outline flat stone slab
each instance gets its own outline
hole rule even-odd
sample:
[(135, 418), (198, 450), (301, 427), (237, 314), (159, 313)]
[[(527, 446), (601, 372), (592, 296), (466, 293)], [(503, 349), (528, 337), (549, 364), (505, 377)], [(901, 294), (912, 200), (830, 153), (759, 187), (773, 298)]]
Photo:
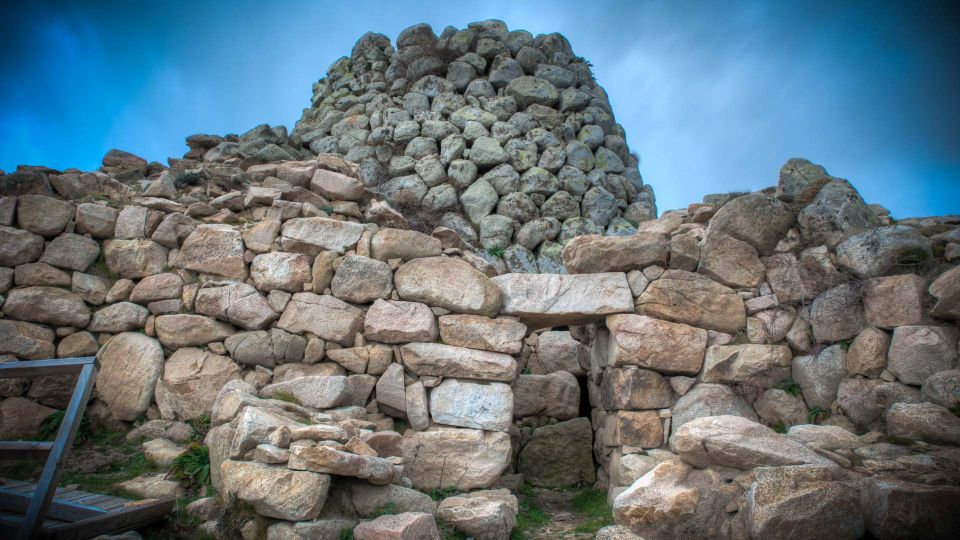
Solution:
[(601, 319), (609, 314), (634, 312), (633, 299), (625, 274), (620, 272), (569, 275), (553, 274), (532, 274), (510, 273), (491, 278), (493, 282), (501, 289), (503, 301), (500, 313), (519, 317), (531, 330), (548, 327), (587, 323)]

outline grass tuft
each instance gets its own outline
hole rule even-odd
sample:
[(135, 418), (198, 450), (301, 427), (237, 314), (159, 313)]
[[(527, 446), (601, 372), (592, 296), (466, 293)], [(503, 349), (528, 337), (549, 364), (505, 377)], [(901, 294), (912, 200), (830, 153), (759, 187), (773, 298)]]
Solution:
[(811, 408), (810, 407), (807, 417), (809, 423), (814, 424), (819, 424), (820, 422), (829, 418), (832, 416), (831, 412), (819, 406), (815, 406)]
[(186, 451), (175, 459), (167, 475), (168, 478), (188, 482), (190, 486), (204, 486), (210, 484), (210, 465), (209, 450), (207, 446), (197, 442), (193, 442), (188, 446)]
[(549, 522), (549, 518), (545, 512), (538, 506), (534, 495), (532, 486), (528, 484), (524, 486), (520, 496), (520, 511), (517, 516), (517, 526), (511, 534), (511, 540), (522, 540), (527, 538), (527, 532), (537, 529), (545, 525)]
[(789, 394), (793, 396), (799, 396), (801, 393), (801, 386), (792, 379), (788, 378), (781, 381), (775, 385), (775, 388), (782, 390)]
[(291, 403), (298, 405), (302, 405), (301, 401), (294, 394), (290, 392), (284, 391), (280, 391), (275, 393), (271, 398)]
[(583, 487), (575, 497), (573, 501), (573, 506), (574, 510), (588, 518), (587, 522), (582, 523), (575, 528), (575, 532), (596, 534), (598, 530), (606, 526), (613, 524), (612, 507), (608, 504), (606, 493), (594, 489), (590, 487)]

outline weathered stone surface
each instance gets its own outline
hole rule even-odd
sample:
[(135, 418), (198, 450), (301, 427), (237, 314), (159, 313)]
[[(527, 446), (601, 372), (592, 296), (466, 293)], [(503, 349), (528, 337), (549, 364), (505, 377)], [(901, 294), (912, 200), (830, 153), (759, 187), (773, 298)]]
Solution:
[(426, 491), (448, 487), (464, 490), (491, 487), (510, 463), (511, 451), (510, 437), (506, 433), (457, 428), (432, 428), (421, 432), (409, 430), (403, 435), (402, 450), (405, 473), (411, 480), (414, 488)]
[(155, 325), (157, 336), (161, 343), (167, 348), (174, 349), (185, 347), (202, 346), (212, 342), (221, 341), (233, 334), (235, 330), (229, 325), (201, 315), (181, 314), (163, 315), (156, 318)]
[(384, 515), (373, 520), (361, 523), (354, 528), (353, 537), (358, 540), (440, 540), (440, 534), (432, 514), (408, 512), (395, 515)]
[(150, 314), (147, 308), (131, 302), (121, 302), (104, 307), (94, 313), (87, 328), (91, 331), (112, 333), (138, 330), (144, 326)]
[(843, 428), (835, 426), (810, 424), (792, 426), (787, 433), (787, 437), (799, 441), (812, 448), (833, 451), (840, 449), (854, 449), (864, 445), (855, 434)]
[(452, 426), (481, 429), (491, 431), (508, 431), (512, 423), (513, 409), (513, 393), (509, 385), (498, 383), (479, 383), (448, 378), (430, 391), (430, 414), (434, 422)]
[(784, 437), (767, 427), (739, 416), (714, 416), (695, 419), (685, 423), (674, 431), (670, 439), (670, 449), (688, 463), (697, 467), (720, 466), (745, 470), (757, 467), (811, 464), (830, 466), (832, 462), (810, 450), (800, 443)]
[(363, 323), (363, 311), (329, 295), (318, 295), (311, 293), (296, 293), (287, 305), (280, 319), (277, 323), (277, 327), (292, 333), (310, 332), (327, 341), (333, 341), (345, 346), (353, 345), (355, 335), (361, 331)]
[[(799, 213), (797, 219), (802, 237), (808, 245), (825, 244), (830, 247), (836, 246), (851, 236), (870, 230), (879, 225), (879, 220), (863, 201), (857, 191), (845, 180), (831, 179), (820, 187), (810, 204), (803, 208)], [(816, 180), (812, 186), (820, 185), (820, 180)]]
[(933, 255), (930, 241), (915, 228), (901, 225), (894, 225), (887, 227), (881, 227), (850, 237), (836, 247), (838, 266), (854, 273), (862, 278), (879, 276), (899, 263), (908, 262), (916, 263), (925, 261)]
[(349, 485), (350, 502), (361, 517), (371, 517), (380, 515), (384, 508), (393, 508), (397, 513), (410, 512), (421, 512), (436, 515), (438, 504), (428, 495), (407, 487), (393, 484), (382, 486), (376, 486), (364, 481), (351, 481)]
[(363, 183), (356, 179), (337, 172), (318, 168), (312, 177), (310, 184), (310, 189), (315, 192), (327, 198), (332, 200), (355, 201), (360, 199), (364, 194), (365, 189)]
[(124, 482), (120, 482), (116, 484), (116, 488), (142, 499), (177, 499), (183, 497), (186, 491), (178, 481), (166, 479), (166, 475), (162, 474), (154, 474), (146, 473)]
[(924, 279), (914, 274), (905, 274), (893, 276), (868, 279), (864, 285), (863, 302), (866, 321), (873, 326), (883, 328), (890, 328), (921, 324), (924, 318), (923, 308), (924, 288)]
[(258, 514), (269, 517), (294, 521), (312, 519), (317, 517), (325, 504), (330, 486), (330, 476), (306, 471), (291, 471), (284, 467), (271, 466), (255, 462), (246, 462), (227, 460), (220, 465), (223, 482), (224, 492), (250, 504)]
[(787, 205), (776, 199), (760, 193), (752, 193), (734, 199), (723, 205), (710, 221), (709, 231), (719, 231), (749, 244), (761, 254), (769, 254), (794, 223), (794, 215)]
[[(516, 354), (520, 352), (522, 347), (522, 340), (526, 333), (526, 325), (517, 321), (505, 318), (493, 319), (484, 316), (451, 314), (440, 316), (439, 321), (439, 332), (444, 344), (509, 354)], [(409, 341), (428, 341), (426, 340), (405, 340)], [(366, 318), (370, 318), (369, 311)]]
[(488, 278), (462, 259), (451, 257), (428, 257), (408, 261), (395, 272), (394, 281), (398, 293), (401, 299), (425, 303), (431, 306), (440, 307), (459, 313), (490, 316), (496, 315), (501, 306), (501, 293), (497, 286)]
[(125, 332), (112, 337), (97, 354), (100, 364), (100, 369), (96, 382), (97, 395), (109, 408), (111, 414), (120, 420), (131, 421), (146, 411), (153, 400), (156, 384), (163, 370), (164, 356), (160, 343), (155, 339), (136, 332)]
[(606, 325), (610, 332), (608, 361), (611, 366), (633, 365), (650, 369), (663, 373), (695, 375), (699, 372), (703, 362), (707, 339), (707, 331), (678, 323), (664, 321), (645, 316), (628, 314), (607, 316)]
[(707, 348), (703, 368), (702, 381), (708, 383), (739, 384), (748, 384), (762, 387), (769, 387), (789, 377), (791, 364), (793, 357), (789, 347), (781, 345), (768, 345), (747, 344), (739, 345), (712, 346)]
[(957, 516), (960, 511), (960, 488), (953, 486), (931, 486), (878, 476), (865, 479), (862, 487), (861, 502), (867, 531), (875, 538), (956, 538), (960, 532), (960, 525), (956, 519), (950, 519), (950, 516)]
[(247, 275), (247, 269), (243, 258), (244, 250), (244, 244), (239, 231), (227, 225), (210, 224), (198, 226), (184, 241), (176, 260), (176, 267), (236, 279), (245, 279)]
[(78, 296), (68, 291), (56, 287), (36, 286), (13, 289), (9, 292), (3, 306), (3, 313), (8, 317), (20, 320), (61, 326), (86, 327), (90, 319), (90, 310)]
[(667, 408), (673, 406), (673, 393), (670, 385), (665, 378), (655, 372), (630, 366), (622, 368), (608, 368), (604, 371), (600, 389), (601, 402), (605, 410), (614, 410), (625, 409), (630, 410)]
[(405, 367), (415, 374), (423, 376), (436, 376), (493, 381), (512, 382), (516, 376), (517, 364), (513, 357), (506, 354), (465, 348), (438, 343), (410, 343), (400, 347), (400, 353)]
[(393, 274), (388, 263), (371, 258), (360, 256), (348, 256), (343, 258), (331, 282), (331, 289), (334, 296), (348, 302), (364, 304), (379, 299), (388, 299), (393, 289)]
[(902, 382), (913, 385), (920, 385), (930, 376), (938, 372), (953, 369), (957, 366), (957, 351), (958, 333), (954, 328), (939, 326), (903, 326), (896, 329), (891, 340), (889, 352), (888, 369)]
[(660, 278), (650, 283), (636, 301), (637, 312), (654, 317), (688, 324), (702, 328), (724, 332), (736, 332), (742, 329), (746, 322), (743, 300), (735, 291), (700, 275), (680, 270), (670, 270), (663, 273)]
[(667, 536), (683, 526), (696, 512), (701, 493), (697, 486), (687, 484), (687, 480), (692, 471), (690, 466), (677, 459), (662, 462), (635, 482), (626, 490), (616, 497), (613, 504), (614, 519), (619, 524), (627, 526), (634, 531), (641, 531), (644, 536), (657, 535)]
[(816, 298), (810, 308), (810, 319), (815, 339), (820, 342), (836, 342), (855, 337), (867, 326), (864, 315), (859, 288), (851, 284), (841, 284), (823, 293)]
[(394, 476), (394, 467), (393, 462), (387, 459), (378, 457), (351, 453), (328, 446), (319, 445), (310, 447), (300, 446), (292, 448), (288, 468), (294, 469), (360, 478), (378, 485), (388, 484)]
[(103, 245), (103, 251), (108, 269), (122, 278), (131, 279), (138, 279), (163, 272), (168, 260), (168, 252), (166, 248), (151, 240), (130, 239), (126, 240), (119, 239), (105, 241)]
[(930, 403), (894, 403), (887, 411), (885, 417), (886, 425), (890, 435), (906, 439), (945, 443), (955, 445), (960, 444), (960, 418), (953, 414), (947, 409), (941, 406)]
[(517, 316), (531, 329), (591, 322), (609, 314), (633, 312), (633, 298), (624, 273), (601, 273), (597, 274), (563, 275), (553, 274), (507, 274), (495, 277), (493, 281), (503, 293), (502, 315)]
[(826, 532), (838, 539), (857, 539), (862, 537), (865, 531), (864, 519), (861, 515), (858, 484), (849, 474), (834, 466), (799, 465), (795, 466), (759, 469), (756, 479), (749, 490), (745, 506), (747, 525), (751, 538), (791, 539), (813, 538)]
[(406, 399), (405, 404), (408, 421), (411, 428), (415, 430), (420, 431), (427, 429), (430, 424), (430, 418), (428, 396), (424, 385), (420, 380), (404, 388)]
[(308, 256), (300, 253), (278, 252), (271, 252), (258, 255), (253, 259), (250, 268), (250, 276), (258, 290), (268, 292), (275, 289), (286, 291), (292, 293), (302, 292), (304, 284), (312, 282), (311, 260)]
[(840, 382), (847, 376), (846, 363), (845, 359), (846, 353), (840, 345), (834, 345), (824, 349), (816, 356), (799, 356), (793, 359), (792, 368), (792, 377), (800, 386), (805, 400), (809, 407), (817, 406), (828, 410), (836, 398)]
[(163, 438), (159, 438), (147, 441), (142, 444), (144, 456), (149, 462), (158, 467), (167, 468), (171, 466), (176, 458), (186, 451), (186, 447)]
[(377, 299), (367, 311), (364, 321), (364, 334), (367, 338), (384, 343), (434, 342), (438, 335), (437, 321), (433, 313), (427, 305), (415, 302), (393, 301), (388, 301)]
[(594, 483), (596, 477), (592, 457), (592, 431), (589, 418), (576, 418), (571, 420), (538, 428), (534, 430), (528, 443), (520, 450), (518, 470), (523, 474), (526, 481), (536, 486), (549, 487), (560, 487)]
[(710, 230), (701, 245), (701, 255), (697, 271), (702, 274), (723, 284), (733, 287), (756, 287), (762, 280), (766, 269), (758, 256), (756, 249), (749, 244), (721, 232)]
[(437, 238), (432, 237), (416, 231), (386, 228), (381, 230), (374, 234), (371, 243), (371, 257), (383, 261), (400, 258), (406, 261), (418, 258), (439, 256), (441, 252), (441, 241)]
[(580, 396), (580, 389), (576, 377), (566, 371), (558, 371), (545, 375), (535, 375), (523, 374), (519, 376), (513, 387), (514, 400), (513, 415), (517, 418), (529, 416), (547, 416), (561, 420), (567, 420), (575, 417), (579, 414)]
[(848, 418), (859, 426), (869, 426), (881, 417), (890, 405), (900, 402), (915, 403), (920, 401), (920, 394), (915, 388), (896, 382), (885, 382), (873, 379), (845, 379), (840, 383), (837, 393), (837, 400), (838, 404)]
[(36, 235), (28, 231), (0, 225), (0, 266), (12, 267), (36, 261), (44, 251), (44, 240), (42, 236)]
[(279, 394), (292, 394), (302, 405), (321, 409), (333, 408), (348, 403), (350, 396), (350, 390), (346, 376), (304, 376), (265, 386), (260, 392), (261, 397), (274, 397)]
[(99, 244), (91, 238), (71, 233), (64, 233), (53, 239), (47, 246), (40, 261), (57, 267), (83, 272), (96, 260), (100, 252)]
[(927, 378), (924, 382), (921, 389), (921, 395), (923, 400), (948, 408), (954, 407), (960, 400), (960, 370), (950, 370), (937, 373)]
[(342, 253), (356, 246), (362, 234), (366, 229), (363, 225), (351, 222), (341, 221), (320, 217), (293, 218), (284, 222), (281, 232), (281, 244), (284, 249), (291, 251), (306, 251), (313, 254), (323, 250), (330, 250)]
[(225, 321), (247, 330), (258, 330), (266, 327), (280, 316), (270, 306), (268, 300), (252, 286), (245, 283), (229, 283), (221, 285), (213, 282), (212, 286), (200, 288), (195, 298), (194, 308), (197, 313), (210, 316), (220, 320)]
[(5, 440), (17, 440), (21, 439), (32, 440), (39, 438), (41, 425), (47, 417), (54, 413), (55, 409), (47, 407), (28, 399), (19, 397), (10, 397), (0, 402), (0, 435)]
[(75, 217), (77, 225), (77, 232), (81, 234), (90, 234), (93, 238), (103, 239), (113, 237), (116, 223), (119, 214), (118, 210), (102, 204), (90, 203), (83, 203), (77, 206)]
[(172, 273), (163, 273), (146, 277), (139, 282), (132, 290), (129, 298), (131, 302), (135, 302), (145, 304), (155, 301), (177, 298), (181, 297), (184, 281), (179, 275)]
[(406, 413), (406, 401), (405, 380), (403, 367), (400, 364), (394, 363), (389, 365), (376, 383), (376, 394), (378, 405), (386, 412), (394, 416), (404, 417)]
[(933, 307), (930, 312), (931, 315), (945, 319), (960, 319), (960, 266), (957, 266), (941, 274), (930, 286), (928, 290), (930, 294), (937, 299), (937, 303)]
[(725, 415), (736, 415), (756, 422), (757, 417), (755, 412), (745, 400), (734, 392), (729, 386), (719, 384), (699, 383), (678, 399), (672, 414), (672, 423), (674, 432), (688, 422), (698, 418)]
[(789, 426), (806, 423), (808, 411), (802, 397), (793, 395), (783, 390), (775, 388), (766, 389), (753, 405), (759, 418), (767, 425), (774, 426), (781, 423), (785, 426)]
[(586, 347), (572, 337), (569, 331), (550, 331), (539, 334), (537, 345), (537, 358), (539, 362), (540, 372), (547, 374), (559, 371), (566, 371), (575, 375), (583, 375), (585, 367), (589, 364), (588, 353)]
[(519, 511), (518, 499), (506, 489), (479, 491), (449, 497), (441, 501), (437, 509), (437, 516), (449, 525), (473, 538), (487, 540), (507, 539), (517, 524), (516, 516)]
[(240, 378), (240, 368), (230, 358), (192, 347), (180, 348), (172, 354), (163, 367), (163, 374), (156, 385), (155, 399), (162, 415), (165, 419), (184, 420), (195, 419), (209, 413), (219, 390), (230, 380)]
[(563, 264), (570, 274), (612, 272), (624, 272), (636, 269), (642, 269), (653, 264), (666, 265), (669, 248), (668, 240), (664, 235), (653, 233), (637, 233), (629, 236), (613, 236), (585, 235), (576, 237), (565, 246), (562, 253)]
[(18, 197), (17, 212), (17, 227), (38, 235), (50, 238), (60, 234), (65, 228), (75, 213), (74, 207), (71, 203), (42, 195), (26, 194)]
[(848, 375), (861, 375), (872, 378), (878, 378), (886, 367), (887, 361), (887, 352), (890, 340), (889, 336), (881, 330), (870, 327), (861, 332), (851, 343), (846, 356), (846, 367)]
[(622, 445), (645, 448), (658, 448), (664, 443), (663, 423), (657, 411), (618, 411), (605, 416), (603, 427), (603, 444), (609, 446), (615, 446)]
[(10, 355), (25, 360), (35, 360), (52, 358), (54, 354), (54, 347), (53, 342), (55, 335), (53, 331), (42, 326), (30, 323), (6, 319), (0, 319), (0, 355)]

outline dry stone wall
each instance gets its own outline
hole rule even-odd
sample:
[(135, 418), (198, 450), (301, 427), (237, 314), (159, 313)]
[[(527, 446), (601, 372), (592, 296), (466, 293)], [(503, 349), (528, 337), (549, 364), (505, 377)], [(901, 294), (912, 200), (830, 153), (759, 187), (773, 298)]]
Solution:
[[(618, 525), (600, 532), (602, 538), (669, 537), (767, 538), (807, 537), (825, 529), (840, 537), (955, 536), (960, 463), (960, 329), (960, 217), (897, 220), (863, 201), (852, 185), (804, 159), (789, 160), (771, 189), (714, 196), (658, 217), (600, 87), (560, 35), (537, 36), (489, 21), (435, 35), (425, 24), (403, 31), (395, 48), (385, 36), (370, 33), (315, 86), (313, 103), (292, 133), (262, 125), (241, 136), (191, 135), (187, 155), (165, 166), (112, 150), (97, 172), (26, 167), (0, 177), (0, 351), (4, 362), (97, 354), (101, 368), (89, 414), (122, 424), (152, 462), (168, 467), (193, 435), (185, 421), (208, 417), (212, 481), (222, 500), (204, 499), (192, 507), (215, 533), (219, 507), (237, 498), (261, 516), (244, 534), (256, 538), (334, 538), (353, 526), (355, 538), (438, 538), (434, 516), (475, 538), (508, 538), (516, 523), (518, 488), (593, 485), (608, 492)], [(0, 439), (36, 438), (42, 422), (70, 397), (72, 379), (0, 380)], [(178, 483), (155, 476), (135, 479), (122, 488), (145, 496), (178, 495)], [(427, 493), (458, 493), (437, 503)], [(399, 514), (374, 519), (387, 504)], [(568, 202), (569, 214), (549, 213)]]

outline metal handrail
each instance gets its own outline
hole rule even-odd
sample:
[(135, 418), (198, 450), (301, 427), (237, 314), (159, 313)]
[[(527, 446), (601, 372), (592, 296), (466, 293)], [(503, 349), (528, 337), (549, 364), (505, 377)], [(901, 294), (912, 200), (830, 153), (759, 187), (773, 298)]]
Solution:
[(75, 387), (54, 441), (48, 442), (0, 441), (0, 450), (21, 451), (23, 456), (47, 453), (47, 459), (28, 508), (18, 532), (17, 540), (32, 540), (38, 537), (61, 476), (64, 463), (77, 433), (83, 413), (95, 383), (99, 367), (96, 357), (70, 358), (0, 363), (0, 379), (7, 378), (35, 377), (79, 373)]

